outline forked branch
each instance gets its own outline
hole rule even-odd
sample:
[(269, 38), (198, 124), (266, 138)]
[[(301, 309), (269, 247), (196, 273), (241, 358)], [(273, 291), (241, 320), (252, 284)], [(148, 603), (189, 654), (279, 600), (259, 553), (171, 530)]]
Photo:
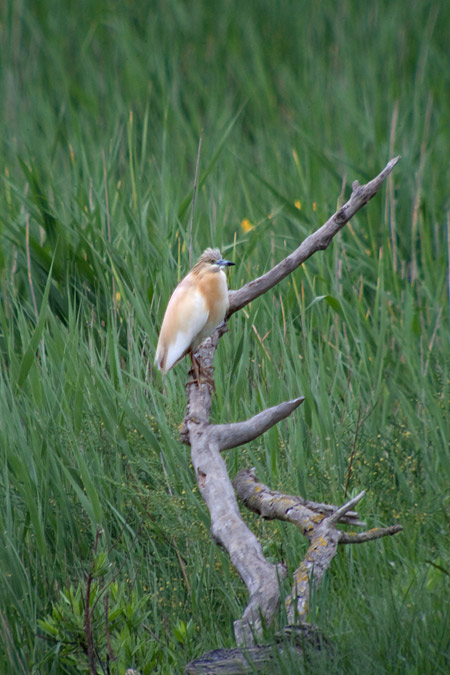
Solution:
[[(257, 480), (254, 469), (244, 469), (237, 474), (233, 481), (235, 491), (239, 498), (249, 510), (259, 514), (266, 519), (277, 519), (293, 523), (305, 534), (316, 524), (326, 517), (336, 513), (337, 507), (327, 504), (310, 501), (298, 496), (287, 495), (271, 489)], [(348, 511), (340, 516), (338, 522), (360, 526), (365, 526), (364, 522), (360, 521), (357, 513), (353, 511)], [(311, 524), (311, 517), (314, 518)]]
[(295, 620), (304, 623), (307, 615), (311, 584), (318, 586), (337, 551), (338, 544), (363, 543), (386, 536), (394, 535), (402, 530), (402, 526), (397, 524), (386, 528), (376, 528), (360, 533), (352, 533), (344, 532), (336, 528), (337, 523), (350, 523), (354, 525), (364, 525), (352, 509), (364, 498), (365, 492), (360, 493), (341, 507), (308, 502), (300, 497), (294, 497), (270, 490), (266, 485), (258, 482), (254, 471), (243, 470), (239, 472), (233, 482), (236, 494), (248, 508), (266, 518), (283, 520), (293, 523), (308, 538), (310, 545), (303, 560), (293, 575), (293, 584), (291, 592), (285, 600), (288, 622), (292, 624)]
[[(241, 619), (235, 622), (235, 636), (238, 644), (251, 645), (261, 634), (263, 621), (269, 623), (276, 609), (279, 599), (279, 579), (286, 573), (282, 565), (274, 565), (265, 559), (259, 541), (242, 520), (234, 492), (221, 451), (249, 442), (292, 413), (303, 402), (303, 397), (299, 397), (266, 410), (243, 422), (217, 425), (210, 425), (211, 385), (192, 382), (187, 383), (188, 405), (183, 425), (182, 440), (191, 446), (191, 456), (200, 492), (210, 511), (212, 536), (228, 553), (249, 592), (249, 602)], [(339, 508), (273, 492), (257, 482), (255, 477), (247, 472), (236, 477), (235, 487), (251, 510), (257, 510), (267, 518), (279, 518), (293, 522), (311, 540), (308, 554), (295, 573), (292, 592), (286, 602), (290, 620), (295, 615), (302, 619), (306, 616), (311, 577), (318, 583), (334, 555), (338, 544), (359, 543), (398, 532), (401, 528), (397, 526), (356, 534), (344, 533), (335, 527), (338, 522), (358, 526), (362, 525), (352, 507), (363, 495)], [(372, 198), (399, 160), (398, 156), (391, 160), (376, 178), (362, 187), (355, 181), (350, 199), (318, 230), (306, 238), (298, 248), (267, 273), (238, 290), (229, 292), (230, 305), (227, 317), (273, 287), (317, 251), (325, 249), (334, 237), (358, 210)], [(213, 357), (219, 340), (227, 328), (221, 325), (212, 337), (204, 340), (197, 353), (203, 370), (212, 372)], [(249, 491), (244, 494), (243, 485)]]

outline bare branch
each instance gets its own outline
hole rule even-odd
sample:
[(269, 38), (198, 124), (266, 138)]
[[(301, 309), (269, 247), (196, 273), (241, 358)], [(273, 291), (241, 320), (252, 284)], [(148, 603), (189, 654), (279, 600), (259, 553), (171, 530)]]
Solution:
[(304, 559), (294, 573), (292, 590), (285, 602), (288, 621), (291, 623), (295, 621), (305, 622), (308, 610), (311, 581), (318, 585), (336, 553), (339, 544), (361, 543), (397, 533), (403, 529), (399, 524), (386, 528), (375, 528), (363, 533), (352, 534), (336, 529), (337, 522), (349, 522), (350, 517), (352, 524), (360, 524), (355, 513), (350, 511), (365, 495), (364, 490), (340, 507), (328, 506), (330, 513), (326, 515), (306, 505), (301, 497), (294, 497), (270, 490), (267, 486), (258, 482), (254, 471), (242, 470), (232, 482), (237, 494), (249, 509), (268, 519), (278, 519), (291, 522), (296, 525), (309, 540), (310, 545)]
[(317, 587), (320, 583), (326, 570), (330, 565), (332, 560), (336, 554), (341, 532), (334, 528), (328, 529), (325, 519), (314, 531), (310, 539), (310, 545), (306, 554), (300, 565), (293, 574), (293, 584), (291, 592), (285, 599), (285, 605), (288, 623), (298, 622), (305, 623), (309, 607), (310, 588), (312, 583)]
[(340, 507), (332, 514), (327, 518), (329, 525), (334, 525), (340, 521), (342, 517), (362, 500), (366, 493), (363, 491)]
[(250, 596), (248, 605), (241, 619), (234, 623), (237, 644), (253, 645), (254, 637), (262, 633), (262, 620), (269, 623), (278, 605), (279, 599), (279, 582), (286, 572), (282, 565), (273, 565), (265, 559), (260, 542), (243, 521), (240, 515), (233, 488), (216, 440), (214, 426), (188, 418), (186, 424), (191, 446), (191, 456), (200, 492), (208, 507), (211, 517), (211, 533), (214, 540), (226, 549), (230, 556), (231, 561), (247, 587)]
[(403, 530), (403, 528), (399, 523), (385, 528), (374, 528), (365, 532), (358, 533), (346, 532), (341, 532), (340, 544), (352, 544), (363, 543), (387, 536), (391, 536), (396, 534)]
[(289, 401), (285, 402), (269, 408), (245, 421), (241, 422), (219, 425), (214, 426), (215, 434), (215, 438), (221, 450), (227, 450), (244, 444), (258, 437), (280, 421), (288, 416), (304, 401), (304, 397), (300, 397)]
[[(200, 383), (192, 380), (187, 385), (188, 404), (183, 426), (182, 440), (191, 445), (191, 456), (200, 492), (208, 507), (211, 517), (211, 531), (213, 539), (227, 550), (232, 562), (248, 589), (249, 601), (243, 617), (234, 624), (236, 643), (249, 646), (261, 635), (263, 621), (270, 623), (279, 601), (280, 580), (285, 574), (285, 566), (271, 564), (264, 556), (260, 542), (242, 520), (233, 489), (221, 451), (250, 441), (293, 412), (304, 401), (302, 396), (269, 409), (244, 422), (214, 426), (210, 424), (213, 360), (219, 338), (228, 329), (222, 324), (211, 337), (204, 340), (197, 353), (203, 371), (212, 375)], [(264, 486), (264, 507), (262, 496), (258, 509), (253, 495), (243, 500), (254, 510), (263, 509), (265, 517), (281, 517), (294, 523), (308, 535), (310, 545), (306, 558), (295, 573), (292, 592), (286, 602), (290, 622), (297, 615), (303, 621), (306, 615), (311, 577), (318, 584), (336, 552), (337, 544), (362, 541), (394, 533), (392, 527), (352, 536), (335, 528), (336, 521), (361, 525), (357, 513), (348, 511), (361, 496), (340, 508), (330, 505), (319, 504), (273, 492)], [(354, 183), (350, 200), (320, 228), (312, 234), (291, 254), (266, 274), (236, 291), (229, 291), (230, 306), (227, 318), (283, 279), (317, 251), (325, 249), (333, 238), (359, 209), (371, 199), (399, 160), (395, 158), (391, 160), (379, 175), (364, 186)], [(255, 489), (256, 478), (248, 472), (245, 478), (241, 472), (235, 480), (236, 489), (241, 495), (241, 485)]]
[[(187, 408), (180, 437), (183, 442), (189, 445), (191, 444), (191, 439), (188, 427), (188, 422), (202, 423), (209, 426), (210, 411), (211, 407), (211, 386), (206, 383), (198, 384), (191, 378), (186, 387), (188, 399), (187, 404)], [(228, 330), (225, 323), (218, 327), (213, 335), (202, 342), (196, 353), (201, 363), (203, 371), (213, 373), (213, 360), (215, 352), (217, 348), (219, 338)], [(192, 368), (189, 374), (193, 376)]]
[(230, 305), (226, 319), (253, 300), (266, 292), (291, 273), (317, 251), (326, 249), (335, 235), (339, 232), (352, 217), (359, 210), (372, 199), (400, 159), (400, 156), (390, 160), (384, 169), (372, 180), (361, 187), (356, 180), (352, 185), (353, 190), (349, 200), (321, 227), (312, 234), (307, 237), (297, 249), (265, 274), (247, 284), (237, 291), (229, 291), (229, 297)]
[[(277, 519), (293, 523), (306, 535), (313, 525), (315, 525), (326, 517), (335, 514), (338, 510), (337, 506), (309, 501), (300, 496), (289, 496), (273, 490), (257, 480), (254, 469), (248, 470), (244, 469), (237, 474), (233, 481), (233, 486), (239, 499), (243, 502), (248, 509), (259, 514), (266, 519)], [(365, 526), (364, 522), (360, 521), (356, 512), (350, 511), (339, 516), (339, 522), (359, 526)]]

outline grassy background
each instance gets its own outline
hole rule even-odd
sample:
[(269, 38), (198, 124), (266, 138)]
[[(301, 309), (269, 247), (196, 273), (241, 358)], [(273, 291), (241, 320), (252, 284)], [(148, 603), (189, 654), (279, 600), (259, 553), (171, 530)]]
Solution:
[[(172, 288), (188, 268), (190, 202), (199, 136), (204, 132), (193, 238), (194, 255), (214, 244), (236, 262), (229, 284), (236, 289), (290, 252), (350, 194), (351, 181), (372, 178), (394, 154), (403, 158), (384, 188), (323, 253), (319, 253), (271, 292), (234, 317), (216, 355), (215, 421), (234, 421), (302, 393), (307, 399), (297, 413), (256, 442), (227, 454), (230, 473), (255, 465), (260, 479), (277, 490), (341, 504), (345, 493), (368, 489), (360, 511), (370, 526), (401, 522), (406, 530), (395, 538), (341, 550), (311, 606), (311, 618), (335, 644), (335, 652), (299, 663), (278, 664), (276, 672), (379, 673), (447, 673), (450, 629), (449, 286), (448, 2), (437, 2), (317, 3), (293, 1), (219, 2), (84, 0), (5, 0), (0, 9), (0, 117), (1, 141), (0, 224), (0, 452), (2, 456), (0, 512), (0, 662), (5, 673), (84, 673), (82, 596), (93, 564), (97, 593), (109, 588), (114, 673), (133, 665), (142, 673), (181, 673), (187, 661), (212, 648), (233, 645), (232, 623), (245, 608), (246, 592), (224, 554), (208, 539), (209, 518), (193, 481), (188, 450), (177, 441), (185, 402), (186, 362), (179, 365), (163, 384), (152, 364), (158, 328)], [(292, 528), (244, 515), (260, 536), (267, 556), (296, 568), (306, 544)], [(95, 638), (107, 672), (104, 619), (99, 612)]]

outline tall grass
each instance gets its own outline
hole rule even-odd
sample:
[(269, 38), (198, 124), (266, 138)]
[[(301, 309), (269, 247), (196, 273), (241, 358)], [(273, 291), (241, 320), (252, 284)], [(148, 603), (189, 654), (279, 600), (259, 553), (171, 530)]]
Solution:
[[(255, 465), (259, 477), (274, 488), (340, 504), (352, 491), (368, 490), (360, 511), (370, 526), (401, 521), (405, 532), (391, 540), (341, 550), (314, 601), (310, 615), (334, 644), (334, 652), (276, 666), (279, 672), (445, 673), (448, 661), (450, 548), (449, 371), (448, 94), (447, 35), (450, 13), (445, 2), (376, 3), (363, 9), (350, 0), (333, 4), (298, 2), (120, 2), (58, 3), (9, 0), (0, 7), (1, 69), (0, 306), (0, 451), (2, 455), (0, 514), (0, 662), (8, 673), (81, 672), (83, 654), (77, 668), (63, 659), (64, 645), (49, 640), (40, 626), (70, 587), (82, 589), (95, 557), (94, 542), (101, 527), (100, 546), (108, 561), (107, 583), (119, 583), (121, 608), (133, 604), (133, 592), (146, 601), (120, 632), (127, 659), (110, 662), (111, 673), (134, 665), (140, 672), (181, 673), (186, 662), (204, 651), (233, 644), (232, 624), (245, 606), (245, 591), (225, 555), (210, 542), (208, 515), (196, 489), (187, 450), (177, 440), (185, 402), (183, 362), (162, 382), (152, 365), (158, 327), (171, 290), (188, 267), (190, 205), (199, 137), (203, 138), (193, 234), (194, 255), (214, 243), (235, 261), (229, 285), (237, 287), (271, 267), (327, 218), (350, 193), (351, 181), (371, 178), (397, 153), (403, 158), (383, 190), (322, 253), (317, 254), (277, 288), (233, 317), (216, 356), (216, 392), (211, 416), (219, 422), (239, 420), (279, 401), (304, 393), (306, 400), (299, 412), (257, 441), (228, 453), (230, 473)], [(268, 556), (295, 568), (306, 546), (285, 524), (263, 523), (246, 513)]]

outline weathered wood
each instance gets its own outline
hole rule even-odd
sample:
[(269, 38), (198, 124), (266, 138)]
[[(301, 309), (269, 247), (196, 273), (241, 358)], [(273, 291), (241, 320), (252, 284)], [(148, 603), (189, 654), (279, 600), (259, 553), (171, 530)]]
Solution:
[(265, 274), (251, 281), (238, 290), (229, 292), (229, 299), (230, 303), (226, 319), (249, 303), (269, 290), (295, 270), (316, 252), (327, 248), (334, 237), (349, 221), (354, 215), (374, 197), (387, 177), (399, 161), (401, 157), (397, 157), (390, 160), (380, 174), (363, 186), (359, 185), (358, 181), (354, 181), (352, 185), (352, 193), (348, 201), (323, 225), (317, 230), (306, 238), (294, 252), (289, 255)]
[(289, 649), (291, 658), (294, 651), (299, 658), (299, 668), (302, 664), (300, 658), (305, 648), (334, 650), (332, 644), (324, 637), (319, 629), (309, 624), (300, 625), (289, 625), (275, 635), (276, 645), (261, 645), (240, 649), (218, 649), (207, 653), (187, 664), (185, 671), (186, 675), (238, 675), (263, 671), (267, 673), (272, 671), (268, 669), (277, 667), (278, 655), (284, 660)]
[[(333, 514), (338, 510), (336, 506), (307, 500), (300, 496), (287, 495), (271, 489), (257, 480), (254, 469), (242, 469), (233, 480), (233, 485), (238, 497), (249, 510), (256, 512), (266, 519), (275, 519), (287, 521), (296, 524), (303, 533), (307, 532), (310, 527), (325, 517)], [(365, 526), (364, 522), (360, 521), (356, 512), (350, 511), (341, 515), (339, 522), (360, 526)], [(315, 519), (311, 525), (311, 518)]]
[(232, 423), (214, 426), (214, 436), (221, 450), (227, 450), (242, 445), (256, 438), (264, 433), (278, 422), (287, 417), (304, 401), (304, 397), (299, 397), (291, 401), (287, 401), (265, 410), (251, 418), (243, 422)]
[(212, 651), (202, 656), (188, 664), (185, 669), (186, 675), (242, 675), (246, 673), (257, 672), (262, 669), (266, 669), (273, 660), (273, 648), (270, 646), (261, 646), (251, 647), (247, 649), (221, 649)]
[(291, 593), (286, 597), (285, 604), (288, 621), (292, 622), (296, 621), (305, 622), (307, 616), (311, 586), (312, 582), (317, 588), (320, 583), (326, 570), (330, 565), (339, 544), (363, 543), (378, 538), (395, 534), (402, 530), (401, 524), (385, 528), (374, 528), (363, 533), (354, 533), (344, 532), (336, 528), (337, 523), (350, 523), (354, 525), (363, 525), (355, 512), (351, 510), (365, 496), (365, 492), (360, 493), (340, 507), (307, 502), (300, 497), (294, 497), (270, 490), (266, 485), (259, 483), (253, 471), (243, 470), (236, 477), (233, 482), (237, 495), (249, 509), (266, 518), (283, 520), (293, 523), (308, 538), (310, 545), (304, 558), (294, 573)]
[[(249, 601), (241, 619), (236, 621), (234, 625), (235, 637), (238, 644), (253, 645), (255, 636), (261, 634), (263, 620), (269, 624), (279, 602), (279, 581), (286, 575), (286, 569), (282, 564), (274, 565), (265, 559), (259, 540), (242, 520), (232, 484), (224, 461), (221, 455), (215, 426), (208, 423), (211, 401), (211, 388), (206, 382), (199, 384), (192, 382), (187, 385), (188, 395), (188, 408), (184, 423), (182, 435), (191, 445), (191, 457), (199, 490), (208, 507), (211, 517), (211, 532), (213, 539), (229, 553), (232, 562), (249, 591)], [(212, 362), (218, 339), (218, 334), (202, 342), (199, 352), (203, 369), (212, 369)]]
[[(242, 520), (231, 483), (220, 451), (248, 442), (294, 411), (304, 401), (302, 396), (262, 412), (246, 421), (215, 426), (210, 424), (213, 359), (220, 336), (228, 329), (221, 325), (212, 337), (205, 340), (200, 346), (196, 356), (201, 363), (203, 372), (211, 372), (211, 382), (188, 382), (187, 387), (188, 401), (181, 439), (191, 446), (191, 455), (199, 490), (208, 507), (211, 517), (211, 532), (214, 540), (226, 549), (249, 592), (249, 601), (242, 617), (234, 623), (235, 637), (238, 645), (252, 646), (262, 634), (262, 622), (270, 623), (279, 602), (279, 581), (286, 573), (284, 566), (269, 563), (264, 557), (260, 543)], [(307, 556), (294, 575), (293, 591), (287, 600), (288, 616), (293, 616), (296, 610), (304, 621), (309, 593), (309, 575), (313, 572), (317, 583), (335, 554), (338, 543), (356, 543), (395, 533), (395, 527), (354, 535), (345, 534), (334, 528), (338, 521), (360, 525), (356, 515), (349, 512), (351, 501), (339, 509), (325, 505), (316, 505), (312, 502), (301, 504), (300, 498), (290, 497), (291, 502), (288, 508), (284, 505), (284, 520), (289, 511), (299, 517), (300, 507), (310, 509), (309, 531), (310, 545)], [(398, 156), (391, 160), (376, 178), (362, 186), (354, 181), (351, 197), (323, 226), (306, 238), (298, 248), (267, 273), (236, 291), (229, 291), (230, 305), (227, 318), (283, 279), (317, 251), (326, 249), (333, 238), (360, 208), (373, 197), (399, 160)], [(278, 493), (279, 504), (289, 498)], [(326, 555), (317, 556), (321, 546), (326, 549)], [(276, 500), (273, 492), (271, 509), (275, 508)]]

